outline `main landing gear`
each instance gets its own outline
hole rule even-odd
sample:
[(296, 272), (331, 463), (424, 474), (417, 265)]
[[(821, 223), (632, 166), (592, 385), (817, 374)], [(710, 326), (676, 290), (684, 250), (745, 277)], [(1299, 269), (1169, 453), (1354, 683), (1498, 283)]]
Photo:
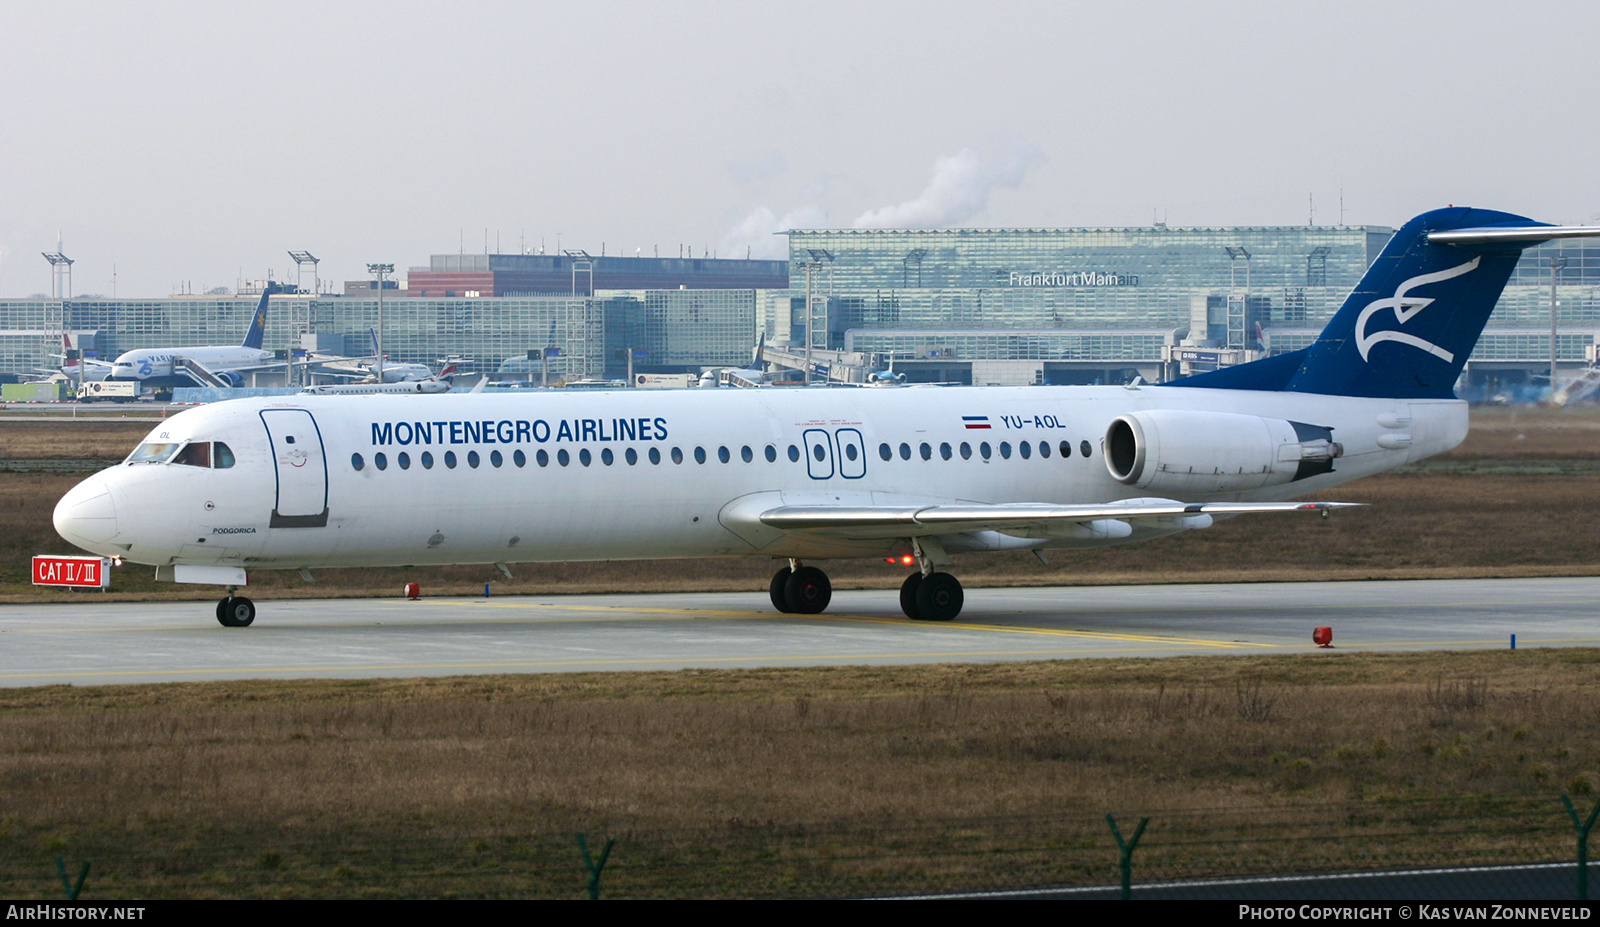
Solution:
[(254, 621), (256, 610), (254, 604), (249, 598), (234, 596), (237, 586), (229, 586), (227, 595), (219, 601), (216, 607), (216, 618), (223, 627), (247, 627)]
[(932, 572), (926, 575), (916, 572), (907, 577), (900, 590), (900, 604), (903, 612), (914, 620), (949, 621), (958, 616), (964, 603), (964, 594), (961, 584), (952, 574), (941, 572)]
[[(914, 620), (949, 621), (957, 617), (963, 607), (964, 595), (960, 582), (951, 574), (931, 570), (925, 574), (920, 571), (909, 575), (900, 589), (900, 604), (903, 612)], [(769, 587), (769, 594), (774, 607), (781, 613), (817, 614), (825, 610), (831, 599), (831, 584), (822, 570), (791, 560), (790, 565), (775, 572)]]
[(769, 586), (769, 594), (774, 607), (781, 613), (815, 614), (823, 612), (831, 600), (831, 584), (824, 572), (816, 567), (804, 566), (797, 561), (791, 560), (792, 566), (784, 567), (775, 573)]

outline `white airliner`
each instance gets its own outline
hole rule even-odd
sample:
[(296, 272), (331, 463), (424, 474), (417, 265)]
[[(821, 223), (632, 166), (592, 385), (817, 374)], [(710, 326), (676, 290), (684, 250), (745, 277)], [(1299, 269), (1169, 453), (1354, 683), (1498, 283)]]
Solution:
[(275, 360), (272, 352), (261, 349), (271, 286), (263, 293), (241, 344), (135, 349), (118, 356), (113, 363), (109, 380), (143, 380), (147, 386), (189, 386), (199, 383), (210, 386), (239, 386), (243, 384), (242, 372), (285, 367), (285, 362)]
[(75, 360), (69, 357), (73, 350), (69, 333), (62, 332), (63, 354), (58, 355), (64, 361), (58, 370), (66, 379), (74, 381), (81, 379), (88, 382), (103, 381), (110, 376), (113, 365), (109, 362), (83, 357)]
[(497, 564), (544, 561), (756, 555), (785, 562), (772, 578), (770, 599), (781, 612), (816, 613), (827, 607), (831, 585), (815, 561), (837, 558), (906, 558), (916, 565), (900, 591), (901, 608), (914, 619), (950, 620), (962, 610), (962, 586), (947, 570), (954, 552), (1100, 547), (1210, 527), (1218, 516), (1335, 509), (1340, 503), (1286, 501), (1454, 448), (1466, 435), (1467, 410), (1452, 389), (1523, 247), (1554, 238), (1600, 235), (1600, 228), (1558, 228), (1500, 212), (1454, 207), (1423, 214), (1400, 229), (1312, 347), (1167, 384), (1120, 387), (539, 391), (499, 395), (375, 396), (360, 401), (312, 396), (223, 402), (184, 412), (159, 425), (124, 463), (87, 479), (60, 500), (53, 521), (63, 538), (96, 554), (156, 566), (158, 577), (228, 586), (215, 612), (223, 626), (250, 625), (256, 606), (236, 592), (250, 570), (421, 564)]
[(377, 382), (319, 385), (305, 387), (301, 392), (310, 395), (394, 395), (417, 394), (442, 394), (450, 391), (454, 386), (447, 378), (455, 373), (455, 365), (449, 365), (437, 375), (418, 380), (408, 380), (397, 382)]
[[(319, 359), (312, 364), (317, 375), (375, 380), (378, 344), (375, 330), (369, 330), (370, 357), (360, 358)], [(451, 375), (443, 370), (436, 376), (426, 364), (393, 362), (386, 358), (383, 365), (382, 383), (388, 384), (430, 380), (436, 380)], [(427, 393), (438, 390), (421, 390)]]

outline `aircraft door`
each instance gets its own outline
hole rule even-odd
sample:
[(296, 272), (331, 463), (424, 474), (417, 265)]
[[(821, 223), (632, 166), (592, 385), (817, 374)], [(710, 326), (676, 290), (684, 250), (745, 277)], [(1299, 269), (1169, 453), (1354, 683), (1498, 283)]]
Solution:
[(803, 450), (805, 454), (809, 476), (815, 480), (824, 480), (833, 477), (834, 467), (831, 437), (827, 431), (820, 429), (808, 429), (803, 434)]
[(273, 455), (276, 475), (275, 505), (269, 523), (272, 528), (325, 527), (328, 520), (328, 475), (323, 443), (316, 422), (309, 411), (298, 409), (272, 409), (259, 412), (267, 431)]
[(836, 430), (839, 460), (838, 465), (840, 476), (846, 479), (861, 479), (866, 473), (866, 450), (863, 437), (857, 429), (850, 428)]

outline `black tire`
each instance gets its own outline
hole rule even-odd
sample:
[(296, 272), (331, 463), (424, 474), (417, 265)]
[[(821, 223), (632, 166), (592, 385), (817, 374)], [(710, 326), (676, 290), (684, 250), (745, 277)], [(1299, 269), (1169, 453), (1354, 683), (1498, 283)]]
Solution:
[(906, 616), (914, 620), (922, 620), (922, 615), (918, 609), (917, 602), (917, 594), (924, 576), (919, 572), (909, 574), (901, 587), (899, 597), (901, 609)]
[(792, 574), (792, 569), (786, 566), (775, 572), (769, 586), (769, 593), (772, 604), (780, 613), (789, 613), (793, 610), (789, 606), (785, 591), (787, 582)]
[(958, 616), (962, 608), (964, 597), (961, 585), (955, 577), (946, 573), (936, 572), (924, 577), (916, 593), (917, 609), (924, 620), (949, 621)]
[(815, 567), (804, 566), (790, 574), (785, 584), (784, 596), (790, 612), (804, 614), (817, 614), (825, 610), (831, 599), (831, 584), (824, 572)]
[(252, 601), (244, 597), (228, 597), (223, 599), (217, 604), (217, 620), (225, 627), (249, 627), (253, 622), (256, 611)]

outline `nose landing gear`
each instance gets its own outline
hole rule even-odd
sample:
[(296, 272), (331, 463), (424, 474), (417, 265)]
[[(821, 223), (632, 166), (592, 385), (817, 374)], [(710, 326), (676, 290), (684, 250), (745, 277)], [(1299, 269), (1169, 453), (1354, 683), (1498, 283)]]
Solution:
[(234, 596), (237, 586), (229, 586), (227, 595), (219, 601), (216, 607), (216, 618), (223, 627), (246, 627), (253, 623), (256, 612), (255, 606), (249, 598)]

